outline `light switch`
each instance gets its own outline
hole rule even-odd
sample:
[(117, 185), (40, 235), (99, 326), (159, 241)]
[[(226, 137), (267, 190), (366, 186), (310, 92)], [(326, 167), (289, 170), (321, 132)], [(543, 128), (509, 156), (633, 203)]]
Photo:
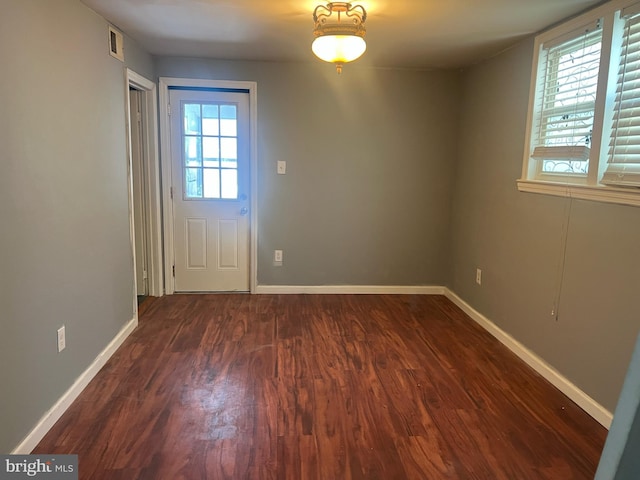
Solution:
[(286, 174), (286, 161), (277, 161), (277, 172), (279, 175), (283, 175)]

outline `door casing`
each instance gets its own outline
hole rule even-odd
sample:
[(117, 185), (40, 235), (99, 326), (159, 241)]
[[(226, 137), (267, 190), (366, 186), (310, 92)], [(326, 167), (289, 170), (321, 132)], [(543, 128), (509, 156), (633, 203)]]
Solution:
[(149, 250), (147, 229), (148, 223), (146, 219), (147, 212), (146, 185), (146, 165), (143, 159), (145, 155), (142, 130), (144, 125), (143, 110), (142, 106), (143, 92), (132, 87), (129, 91), (130, 106), (129, 145), (131, 156), (131, 175), (133, 192), (132, 211), (133, 209), (134, 230), (136, 285), (137, 296), (148, 295), (148, 254)]
[(171, 147), (170, 128), (169, 91), (170, 87), (240, 90), (248, 92), (249, 98), (250, 157), (249, 162), (251, 213), (249, 260), (250, 265), (249, 270), (250, 292), (255, 293), (257, 281), (257, 227), (258, 223), (257, 180), (257, 83), (246, 81), (232, 81), (161, 77), (159, 81), (160, 115), (160, 142), (162, 154), (162, 175), (164, 238), (165, 294), (173, 294), (175, 290), (173, 267), (175, 263), (174, 252), (174, 225), (173, 204), (171, 196)]
[[(141, 92), (142, 98), (142, 143), (145, 191), (145, 228), (147, 236), (148, 254), (148, 295), (160, 297), (164, 292), (164, 277), (163, 272), (160, 185), (160, 165), (158, 151), (158, 125), (157, 118), (158, 114), (157, 85), (150, 80), (130, 69), (125, 69), (126, 106), (126, 124), (128, 164), (127, 169), (129, 188), (129, 200), (131, 239), (133, 258), (134, 289), (136, 291), (135, 252), (135, 233), (133, 213), (132, 165), (130, 129), (131, 127), (129, 89), (133, 88)], [(137, 304), (136, 293), (134, 290), (134, 307), (137, 313)]]

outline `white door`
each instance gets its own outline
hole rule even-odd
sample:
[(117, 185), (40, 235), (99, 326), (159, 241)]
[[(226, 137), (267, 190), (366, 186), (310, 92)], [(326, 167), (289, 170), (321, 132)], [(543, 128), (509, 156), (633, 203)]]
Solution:
[(171, 135), (171, 178), (174, 221), (174, 291), (181, 292), (226, 291), (249, 291), (249, 252), (250, 162), (249, 93), (238, 92), (171, 89), (169, 94)]
[(147, 274), (148, 270), (147, 263), (146, 212), (145, 178), (143, 164), (142, 119), (142, 96), (140, 91), (130, 88), (130, 135), (133, 193), (133, 212), (135, 239), (136, 276), (137, 286), (136, 291), (139, 296), (148, 294)]

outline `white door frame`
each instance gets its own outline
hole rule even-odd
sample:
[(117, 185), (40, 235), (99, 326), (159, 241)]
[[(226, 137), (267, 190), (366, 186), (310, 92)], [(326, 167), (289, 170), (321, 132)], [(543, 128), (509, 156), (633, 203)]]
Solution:
[[(144, 179), (146, 195), (146, 205), (147, 211), (145, 228), (149, 244), (148, 261), (148, 289), (149, 295), (159, 297), (163, 295), (163, 277), (161, 211), (160, 180), (160, 165), (158, 151), (158, 123), (157, 88), (156, 84), (130, 69), (125, 70), (126, 81), (126, 121), (128, 165), (129, 199), (131, 238), (133, 254), (134, 290), (136, 289), (135, 254), (135, 234), (133, 214), (133, 194), (132, 161), (130, 131), (131, 124), (129, 91), (131, 87), (141, 92), (143, 106), (142, 137), (143, 155), (142, 162), (145, 172)], [(134, 300), (137, 309), (137, 302), (134, 295)]]
[(250, 182), (251, 198), (250, 221), (250, 248), (249, 252), (250, 276), (250, 292), (255, 294), (257, 279), (257, 227), (258, 223), (257, 180), (257, 83), (248, 81), (232, 81), (161, 77), (159, 81), (160, 115), (160, 132), (162, 168), (163, 212), (165, 247), (164, 255), (165, 277), (165, 294), (173, 294), (175, 290), (173, 273), (174, 257), (174, 222), (173, 207), (171, 195), (171, 142), (169, 113), (169, 87), (191, 87), (217, 89), (247, 90), (249, 95), (250, 123)]

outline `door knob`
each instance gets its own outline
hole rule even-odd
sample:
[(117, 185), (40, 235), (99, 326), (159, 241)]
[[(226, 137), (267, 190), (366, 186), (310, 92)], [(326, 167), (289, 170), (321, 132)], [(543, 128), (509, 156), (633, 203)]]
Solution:
[(248, 208), (246, 207), (242, 207), (240, 210), (240, 214), (243, 215), (247, 215), (248, 211)]

